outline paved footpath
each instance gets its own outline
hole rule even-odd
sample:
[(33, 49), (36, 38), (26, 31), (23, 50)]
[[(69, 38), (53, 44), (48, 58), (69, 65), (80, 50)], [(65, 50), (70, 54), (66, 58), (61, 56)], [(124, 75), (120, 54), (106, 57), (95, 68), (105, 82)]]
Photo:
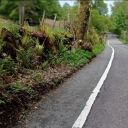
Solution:
[[(75, 123), (81, 112), (85, 106), (87, 101), (93, 90), (96, 86), (101, 77), (105, 70), (109, 62), (112, 53), (112, 49), (106, 45), (106, 47), (102, 54), (97, 57), (89, 64), (76, 73), (70, 78), (65, 81), (58, 89), (54, 90), (47, 94), (45, 96), (39, 103), (36, 110), (35, 108), (28, 116), (23, 127), (28, 128), (72, 128), (73, 124)], [(110, 35), (109, 39), (110, 45), (114, 46), (115, 52), (115, 56), (111, 67), (107, 77), (95, 101), (84, 125), (83, 128), (128, 128), (128, 47), (124, 45), (114, 36)], [(22, 128), (22, 126), (17, 126), (17, 128)], [(80, 127), (75, 127), (78, 128)]]

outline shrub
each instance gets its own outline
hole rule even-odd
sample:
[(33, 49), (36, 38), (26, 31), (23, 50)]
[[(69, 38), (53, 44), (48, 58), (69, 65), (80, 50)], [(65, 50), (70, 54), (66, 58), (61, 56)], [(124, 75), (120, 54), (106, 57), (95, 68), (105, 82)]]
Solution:
[(16, 93), (25, 92), (29, 94), (29, 95), (33, 95), (34, 91), (35, 90), (31, 90), (33, 89), (29, 86), (24, 85), (24, 84), (19, 81), (17, 81), (15, 82), (10, 84), (10, 85), (7, 90), (8, 90), (9, 93), (14, 93), (12, 94)]
[(10, 23), (7, 28), (16, 38), (19, 38), (20, 37), (19, 30), (19, 26), (13, 23)]
[(32, 68), (33, 67), (32, 60), (33, 50), (34, 49), (30, 48), (29, 49), (25, 51), (24, 49), (20, 49), (18, 52), (18, 61), (21, 66), (27, 68)]
[(41, 66), (43, 70), (44, 69), (47, 69), (48, 67), (48, 61), (44, 61), (46, 62), (43, 62)]
[(6, 102), (0, 99), (0, 105), (6, 104), (4, 103)]
[(44, 36), (48, 37), (50, 42), (53, 43), (54, 43), (55, 39), (53, 35), (54, 32), (52, 28), (51, 28), (46, 25), (44, 26), (40, 26), (40, 28), (41, 32), (45, 35)]
[(95, 44), (100, 42), (100, 36), (99, 36), (94, 28), (92, 28), (88, 31), (87, 35), (87, 39), (92, 45), (96, 45)]
[(0, 67), (0, 77), (1, 77), (6, 74), (6, 70), (3, 69), (3, 64), (1, 64)]
[(31, 74), (32, 79), (37, 82), (42, 82), (43, 81), (42, 76), (42, 72), (38, 71), (34, 72)]
[(70, 66), (70, 67), (74, 69), (78, 68), (83, 65), (87, 63), (89, 60), (90, 59), (94, 56), (94, 53), (86, 51), (81, 49), (76, 49), (78, 50), (74, 49), (70, 51), (69, 50), (62, 52), (57, 56), (55, 56), (51, 59), (53, 59), (52, 62), (52, 63), (57, 64), (66, 64)]
[(44, 48), (42, 44), (41, 46), (39, 42), (37, 38), (36, 42), (36, 46), (35, 47), (37, 55), (41, 56), (42, 54), (43, 56)]
[(26, 35), (22, 38), (21, 43), (22, 41), (22, 45), (25, 50), (30, 48), (31, 47), (32, 47), (36, 45), (36, 40), (35, 40), (31, 37), (27, 35)]
[(17, 68), (16, 63), (9, 57), (4, 58), (6, 59), (0, 59), (0, 71), (2, 75), (5, 73), (16, 74), (17, 70)]
[(100, 14), (96, 9), (92, 9), (94, 10), (91, 10), (90, 20), (89, 24), (89, 28), (92, 27), (94, 27), (98, 33), (100, 33), (105, 32), (109, 30), (109, 27), (113, 26), (111, 24), (111, 23), (110, 19), (108, 17), (101, 15)]
[(128, 44), (128, 38), (127, 34), (128, 36), (128, 31), (122, 31), (120, 37), (124, 42), (124, 43)]
[(0, 32), (2, 28), (6, 28), (8, 30), (14, 35), (16, 36), (14, 37), (18, 37), (16, 38), (20, 37), (19, 32), (19, 26), (15, 23), (11, 21), (6, 19), (0, 18)]

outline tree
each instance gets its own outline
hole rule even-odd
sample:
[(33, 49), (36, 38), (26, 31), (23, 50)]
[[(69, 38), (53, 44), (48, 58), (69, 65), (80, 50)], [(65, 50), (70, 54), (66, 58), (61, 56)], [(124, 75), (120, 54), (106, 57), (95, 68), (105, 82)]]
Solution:
[(92, 7), (98, 11), (101, 15), (106, 15), (108, 11), (107, 4), (103, 1), (105, 0), (92, 0)]
[[(53, 19), (55, 14), (57, 14), (58, 19), (60, 16), (61, 18), (61, 12), (60, 14), (61, 7), (58, 0), (22, 0), (22, 2), (25, 8), (25, 18), (30, 18), (37, 21), (37, 19), (38, 21), (40, 17), (41, 19), (44, 9), (46, 12), (46, 17), (51, 18)], [(19, 13), (18, 15), (19, 11), (18, 8), (21, 0), (1, 0), (0, 9), (0, 14), (6, 17), (14, 20), (18, 20), (19, 16), (18, 17)]]
[(78, 2), (80, 2), (78, 16), (79, 21), (78, 24), (79, 22), (78, 27), (78, 39), (84, 40), (85, 39), (85, 35), (87, 32), (89, 19), (90, 13), (90, 0), (85, 1), (81, 0)]
[(116, 33), (120, 35), (122, 30), (126, 31), (128, 29), (127, 14), (127, 10), (128, 2), (124, 0), (125, 1), (121, 1), (115, 2), (113, 7), (112, 10), (113, 14), (112, 12), (112, 20), (115, 27), (115, 29)]
[(67, 3), (65, 3), (62, 8), (62, 14), (63, 12), (62, 17), (62, 19), (67, 19), (69, 13), (71, 9), (71, 6)]
[(101, 15), (97, 9), (92, 9), (91, 12), (89, 26), (90, 28), (94, 28), (99, 34), (106, 32), (113, 28), (111, 21), (110, 22), (110, 17), (108, 16)]

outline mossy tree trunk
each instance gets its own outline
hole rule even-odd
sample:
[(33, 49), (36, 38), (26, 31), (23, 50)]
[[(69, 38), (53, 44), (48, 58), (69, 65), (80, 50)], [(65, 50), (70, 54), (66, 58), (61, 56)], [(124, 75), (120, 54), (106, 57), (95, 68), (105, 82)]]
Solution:
[(78, 20), (78, 35), (77, 33), (78, 39), (83, 41), (84, 40), (86, 36), (84, 35), (86, 34), (88, 29), (88, 25), (90, 13), (90, 0), (79, 0), (80, 5), (79, 5)]

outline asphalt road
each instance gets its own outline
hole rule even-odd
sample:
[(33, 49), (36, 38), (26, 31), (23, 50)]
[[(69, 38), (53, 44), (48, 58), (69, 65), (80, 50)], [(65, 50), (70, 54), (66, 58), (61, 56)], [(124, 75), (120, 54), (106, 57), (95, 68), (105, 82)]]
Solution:
[[(94, 89), (102, 75), (107, 66), (112, 53), (111, 48), (106, 45), (104, 52), (94, 59), (91, 63), (87, 65), (62, 84), (59, 88), (55, 90), (50, 92), (49, 94), (45, 95), (41, 102), (36, 106), (37, 108), (30, 113), (25, 121), (24, 127), (27, 128), (72, 128), (72, 126), (76, 120), (83, 109), (93, 89)], [(94, 104), (85, 124), (82, 128), (128, 128), (128, 47), (124, 45), (115, 37), (110, 36), (109, 39), (110, 44), (114, 47), (115, 51), (115, 57), (111, 68), (108, 74), (108, 76), (104, 83), (100, 93), (97, 98)], [(18, 126), (17, 128), (22, 128), (22, 126)]]
[(128, 128), (128, 47), (122, 44), (118, 39), (114, 38), (110, 38), (110, 44), (114, 47), (115, 51), (115, 57), (112, 66), (110, 70), (107, 78), (96, 101), (93, 107), (86, 123), (84, 127), (82, 128)]

